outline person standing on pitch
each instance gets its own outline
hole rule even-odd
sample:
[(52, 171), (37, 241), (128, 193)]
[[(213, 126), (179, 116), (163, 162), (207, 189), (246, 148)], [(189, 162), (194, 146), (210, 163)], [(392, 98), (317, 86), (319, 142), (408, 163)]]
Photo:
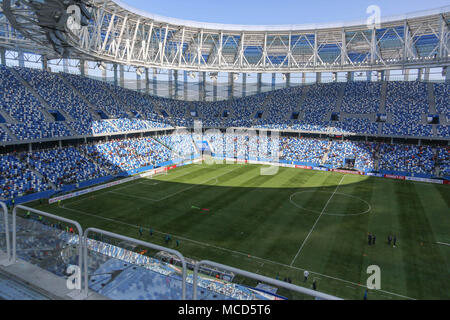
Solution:
[(372, 236), (369, 232), (368, 234), (368, 244), (371, 245), (372, 241)]
[(396, 247), (396, 243), (397, 239), (395, 234), (393, 240), (393, 247)]
[(372, 243), (374, 246), (376, 241), (376, 237), (374, 234), (372, 237)]
[(388, 245), (391, 245), (392, 240), (392, 236), (390, 234), (388, 237)]
[(309, 273), (306, 269), (304, 272), (304, 281), (305, 283), (308, 279)]
[(315, 290), (316, 292), (317, 288), (316, 281), (315, 279), (313, 282), (313, 290)]

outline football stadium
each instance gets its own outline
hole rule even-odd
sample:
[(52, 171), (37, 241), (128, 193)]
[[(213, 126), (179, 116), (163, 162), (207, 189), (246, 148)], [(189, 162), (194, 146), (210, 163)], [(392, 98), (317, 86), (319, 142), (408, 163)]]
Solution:
[(360, 21), (273, 25), (243, 25), (193, 21), (153, 14), (117, 0), (0, 0), (0, 300), (237, 300), (450, 300), (450, 6), (391, 16), (361, 14)]

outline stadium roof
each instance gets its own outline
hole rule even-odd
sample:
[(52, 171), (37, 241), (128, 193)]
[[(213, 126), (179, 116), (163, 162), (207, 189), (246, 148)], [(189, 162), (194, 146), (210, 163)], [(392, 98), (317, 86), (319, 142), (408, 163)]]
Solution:
[(99, 60), (140, 67), (216, 72), (322, 72), (382, 70), (424, 67), (442, 67), (450, 64), (450, 6), (382, 19), (379, 25), (369, 25), (363, 21), (300, 25), (278, 25), (256, 26), (206, 23), (165, 17), (141, 11), (117, 0), (84, 0), (80, 5), (85, 13), (84, 25), (80, 28), (68, 28), (67, 1), (59, 0), (44, 0), (44, 5), (38, 5), (30, 0), (24, 0), (19, 3), (12, 0), (3, 0), (3, 9), (13, 27), (45, 48), (51, 46), (58, 55), (76, 58), (84, 57), (93, 60)]

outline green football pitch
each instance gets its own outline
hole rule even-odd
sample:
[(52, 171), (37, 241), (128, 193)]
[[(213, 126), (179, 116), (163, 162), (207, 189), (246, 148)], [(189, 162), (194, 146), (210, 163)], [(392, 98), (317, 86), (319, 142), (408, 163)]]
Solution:
[[(367, 266), (378, 265), (381, 271), (381, 290), (369, 290), (369, 299), (450, 299), (450, 186), (393, 180), (363, 176), (280, 167), (275, 175), (260, 175), (262, 166), (245, 164), (227, 165), (194, 164), (172, 170), (166, 175), (155, 176), (151, 179), (141, 179), (64, 201), (60, 204), (33, 204), (36, 208), (79, 221), (84, 228), (96, 227), (176, 249), (187, 257), (197, 260), (209, 260), (280, 279), (290, 278), (292, 283), (311, 288), (312, 281), (316, 280), (318, 290), (347, 299), (362, 299), (368, 277)], [(368, 232), (377, 236), (375, 245), (368, 245)], [(303, 298), (282, 289), (279, 293), (290, 298)], [(397, 242), (395, 247), (387, 241), (388, 235), (396, 235)], [(304, 269), (311, 273), (306, 283), (303, 278)], [(237, 277), (236, 281), (254, 285), (251, 281)], [(172, 239), (167, 245), (164, 238), (169, 233)], [(143, 235), (138, 234), (143, 227)]]

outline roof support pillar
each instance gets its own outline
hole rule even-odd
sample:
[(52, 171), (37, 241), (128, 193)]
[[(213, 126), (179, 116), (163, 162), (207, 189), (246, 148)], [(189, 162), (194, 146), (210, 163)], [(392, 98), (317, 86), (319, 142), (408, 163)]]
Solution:
[(418, 81), (422, 81), (423, 79), (423, 68), (418, 68), (418, 72), (417, 79)]
[(41, 58), (42, 66), (42, 70), (47, 71), (48, 69), (48, 58), (44, 55), (43, 54)]
[(147, 68), (145, 68), (145, 92), (146, 94), (150, 94), (150, 84), (149, 73), (149, 69)]
[(155, 68), (153, 68), (153, 75), (152, 79), (153, 83), (153, 95), (157, 96), (157, 69)]
[(404, 81), (408, 81), (409, 79), (409, 69), (404, 69), (403, 71), (404, 77)]
[(141, 74), (140, 76), (137, 72), (136, 74), (136, 87), (138, 92), (142, 91), (141, 90)]
[(246, 95), (246, 85), (247, 73), (243, 73), (242, 82), (242, 96), (245, 97)]
[(272, 91), (275, 90), (276, 86), (276, 73), (272, 73), (272, 80), (271, 85)]
[(445, 81), (446, 83), (450, 83), (450, 67), (443, 67), (443, 74), (445, 77)]
[(0, 48), (0, 62), (2, 65), (6, 65), (6, 52), (5, 48)]
[(23, 51), (19, 49), (18, 53), (18, 57), (19, 67), (23, 67), (21, 68), (25, 67), (24, 62), (24, 55)]
[(121, 87), (125, 87), (124, 67), (121, 63), (119, 66), (119, 79), (120, 85)]
[(261, 93), (262, 81), (262, 73), (257, 73), (257, 93), (259, 94)]
[(424, 81), (428, 82), (429, 80), (430, 72), (430, 68), (424, 68)]
[(183, 88), (184, 94), (184, 100), (187, 100), (188, 98), (188, 73), (189, 72), (185, 71), (183, 73), (184, 90)]
[(87, 62), (83, 59), (81, 59), (80, 62), (79, 66), (80, 70), (80, 72), (81, 76), (85, 76), (87, 75), (86, 68)]
[(354, 80), (354, 72), (347, 72), (347, 82), (353, 82)]
[(229, 72), (228, 75), (228, 99), (232, 99), (233, 98), (234, 88), (234, 76), (232, 72)]
[(213, 101), (217, 101), (217, 78), (213, 78)]
[(322, 81), (322, 73), (320, 72), (316, 72), (316, 83), (321, 83)]
[(118, 75), (117, 64), (113, 64), (114, 80), (114, 85), (117, 86), (118, 86)]
[(172, 99), (173, 97), (173, 71), (174, 70), (170, 69), (168, 71), (168, 81), (169, 91), (168, 95), (169, 93), (169, 98)]
[(174, 86), (174, 98), (177, 99), (178, 97), (178, 88), (179, 90), (178, 86), (179, 82), (178, 84), (178, 70), (173, 70)]
[(63, 58), (63, 69), (64, 73), (69, 73), (68, 62), (69, 61), (65, 58)]

